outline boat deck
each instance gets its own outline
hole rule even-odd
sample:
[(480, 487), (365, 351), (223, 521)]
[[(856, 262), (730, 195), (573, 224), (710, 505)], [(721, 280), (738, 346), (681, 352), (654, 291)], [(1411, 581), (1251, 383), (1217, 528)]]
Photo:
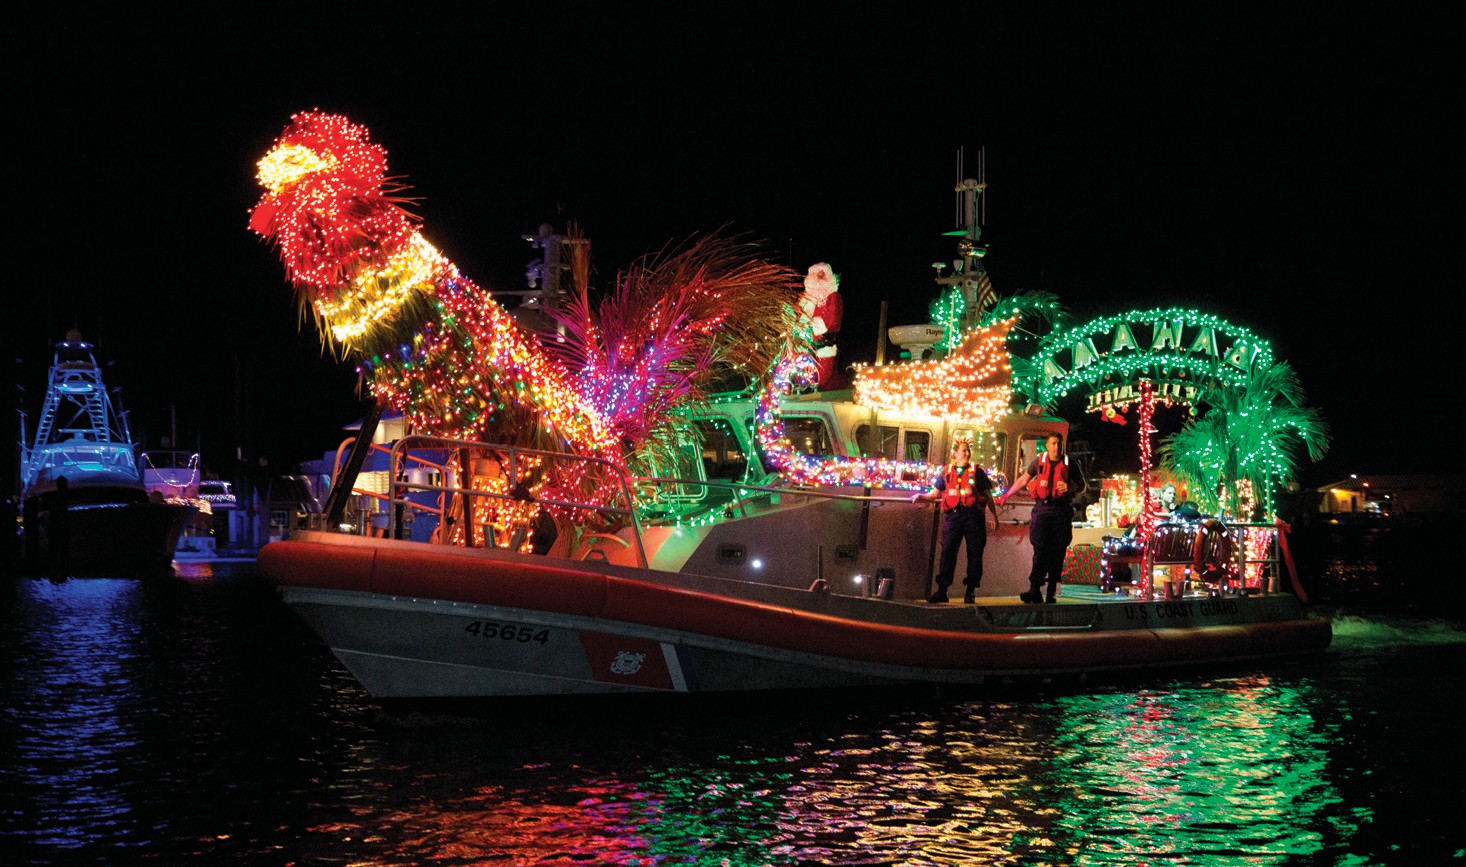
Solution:
[[(1148, 598), (1135, 587), (1128, 587), (1121, 591), (1103, 592), (1099, 586), (1084, 584), (1061, 584), (1055, 604), (1117, 604), (1152, 601), (1194, 601), (1210, 598), (1210, 592), (1205, 589), (1190, 589), (1178, 599), (1168, 599), (1163, 589), (1159, 588)], [(977, 595), (976, 604), (987, 606), (998, 605), (1027, 605), (1015, 595), (1005, 596), (989, 596)], [(958, 584), (949, 589), (950, 600), (946, 606), (962, 606), (962, 585)], [(908, 605), (927, 607), (938, 607), (921, 599), (893, 600)]]

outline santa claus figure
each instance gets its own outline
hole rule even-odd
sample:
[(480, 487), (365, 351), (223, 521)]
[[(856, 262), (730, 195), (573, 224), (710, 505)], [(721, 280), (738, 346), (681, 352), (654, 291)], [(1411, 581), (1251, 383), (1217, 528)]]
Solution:
[(838, 278), (828, 263), (818, 263), (810, 267), (804, 281), (804, 290), (800, 300), (800, 308), (811, 324), (817, 368), (817, 385), (826, 390), (839, 387), (836, 365), (837, 348), (835, 340), (841, 326), (843, 301), (838, 292)]

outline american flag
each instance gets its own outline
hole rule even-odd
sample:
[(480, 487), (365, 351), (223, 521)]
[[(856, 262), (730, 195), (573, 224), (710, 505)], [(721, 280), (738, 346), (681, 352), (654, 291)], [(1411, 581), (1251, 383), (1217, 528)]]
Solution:
[(977, 277), (974, 304), (975, 309), (979, 314), (985, 312), (996, 303), (996, 295), (987, 273), (981, 262), (978, 262), (976, 268)]

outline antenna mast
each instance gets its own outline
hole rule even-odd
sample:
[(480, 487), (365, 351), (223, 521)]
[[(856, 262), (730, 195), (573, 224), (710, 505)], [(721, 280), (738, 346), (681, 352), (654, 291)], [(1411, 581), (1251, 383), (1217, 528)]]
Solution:
[(957, 248), (961, 257), (953, 263), (963, 295), (964, 305), (961, 321), (964, 331), (975, 326), (984, 312), (993, 302), (991, 287), (981, 262), (987, 251), (987, 244), (981, 241), (982, 227), (985, 217), (985, 148), (979, 148), (977, 179), (960, 178), (956, 186), (962, 212), (958, 231), (952, 234), (960, 236)]

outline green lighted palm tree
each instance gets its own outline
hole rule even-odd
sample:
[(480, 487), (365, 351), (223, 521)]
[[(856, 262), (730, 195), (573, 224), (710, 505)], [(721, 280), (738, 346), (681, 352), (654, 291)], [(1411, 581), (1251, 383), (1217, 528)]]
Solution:
[(1038, 401), (1038, 388), (1042, 375), (1042, 364), (1034, 358), (1035, 348), (1047, 335), (1071, 327), (1071, 315), (1059, 302), (1058, 295), (1040, 290), (1028, 290), (1000, 300), (984, 315), (978, 327), (983, 327), (1013, 315), (1019, 316), (1019, 321), (1010, 333), (1008, 344), (1014, 389), (1019, 392), (1030, 402)]
[[(1239, 482), (1250, 481), (1258, 506), (1266, 517), (1274, 514), (1276, 488), (1292, 479), (1297, 468), (1296, 456), (1301, 445), (1312, 462), (1321, 458), (1329, 446), (1329, 429), (1319, 410), (1303, 406), (1304, 393), (1294, 370), (1286, 361), (1255, 369), (1243, 388), (1212, 387), (1202, 399), (1206, 412), (1163, 443), (1160, 452), (1163, 467), (1184, 479), (1200, 509), (1211, 514), (1235, 513), (1240, 507)], [(1235, 515), (1246, 520), (1255, 515)]]

